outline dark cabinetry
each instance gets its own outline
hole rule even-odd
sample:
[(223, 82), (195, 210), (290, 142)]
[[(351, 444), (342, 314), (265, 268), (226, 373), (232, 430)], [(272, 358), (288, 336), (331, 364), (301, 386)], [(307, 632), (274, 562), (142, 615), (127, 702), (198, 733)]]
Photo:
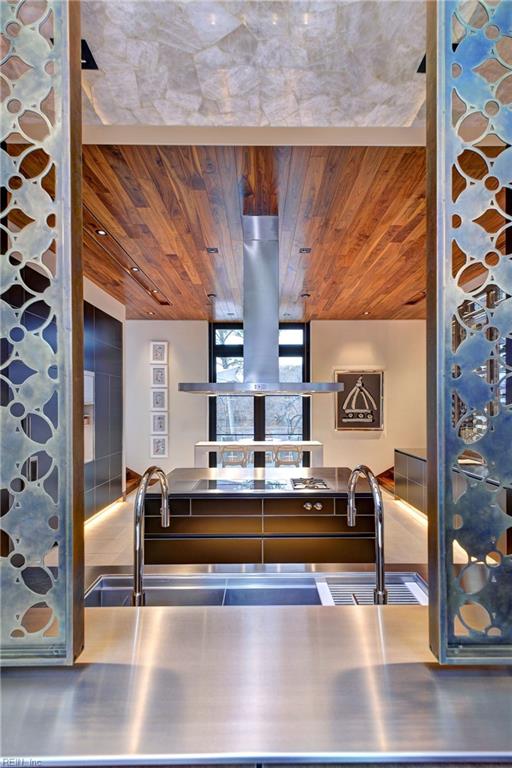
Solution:
[(122, 471), (123, 419), (123, 333), (122, 323), (86, 301), (84, 307), (84, 370), (94, 373), (94, 459), (85, 465), (85, 514), (87, 518), (120, 497), (123, 491)]
[(395, 490), (395, 495), (425, 513), (427, 508), (426, 499), (426, 485), (427, 481), (426, 466), (427, 468), (426, 458), (422, 456), (396, 449), (394, 454), (395, 458), (394, 468)]
[(171, 526), (163, 529), (160, 524), (160, 500), (150, 498), (146, 499), (145, 560), (149, 564), (272, 563), (316, 562), (321, 563), (372, 563), (375, 555), (373, 499), (363, 496), (357, 498), (357, 526), (348, 527), (346, 496), (328, 497), (317, 497), (253, 497), (248, 499), (232, 498), (170, 498)]

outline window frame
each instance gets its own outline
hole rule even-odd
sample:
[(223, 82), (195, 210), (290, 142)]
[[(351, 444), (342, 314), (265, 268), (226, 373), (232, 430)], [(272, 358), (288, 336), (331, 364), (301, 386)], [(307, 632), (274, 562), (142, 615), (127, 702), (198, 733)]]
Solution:
[[(216, 343), (216, 331), (222, 329), (228, 329), (238, 330), (243, 329), (243, 323), (237, 322), (214, 322), (209, 324), (208, 338), (209, 344), (209, 382), (216, 383), (216, 357), (239, 357), (243, 359), (244, 349), (243, 344), (237, 345), (225, 345)], [(286, 322), (279, 324), (279, 329), (303, 330), (303, 343), (298, 345), (284, 344), (279, 344), (279, 358), (292, 357), (302, 357), (302, 381), (310, 381), (310, 323), (300, 323)], [(254, 396), (254, 440), (264, 440), (266, 436), (265, 407), (266, 396)], [(311, 440), (311, 406), (310, 397), (302, 397), (302, 440)], [(208, 440), (213, 441), (217, 440), (217, 397), (210, 397), (208, 408)], [(265, 467), (265, 452), (254, 452), (254, 467)], [(209, 467), (217, 467), (216, 453), (212, 451), (209, 455)], [(310, 466), (310, 452), (305, 452), (303, 458), (303, 466)]]

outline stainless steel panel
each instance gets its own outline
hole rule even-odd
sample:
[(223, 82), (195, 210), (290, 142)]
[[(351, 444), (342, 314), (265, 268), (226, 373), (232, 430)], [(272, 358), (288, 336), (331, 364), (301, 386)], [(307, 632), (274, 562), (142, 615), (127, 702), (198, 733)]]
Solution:
[(243, 216), (244, 239), (243, 248), (243, 267), (244, 271), (243, 288), (244, 316), (244, 382), (256, 383), (260, 382), (271, 383), (279, 381), (278, 349), (279, 341), (279, 270), (278, 216)]
[(180, 383), (178, 387), (179, 391), (201, 394), (218, 395), (245, 395), (249, 394), (256, 395), (310, 395), (343, 391), (343, 384), (332, 382), (306, 382), (302, 383), (294, 382), (273, 382), (269, 383), (264, 381), (250, 382), (243, 383), (210, 383)]
[(395, 473), (398, 473), (402, 475), (407, 475), (407, 462), (408, 456), (398, 451), (395, 451), (394, 456), (394, 465)]
[[(510, 268), (512, 210), (511, 206), (512, 124), (509, 100), (501, 83), (512, 79), (512, 61), (501, 54), (511, 35), (512, 1), (478, 3), (471, 11), (464, 0), (428, 3), (432, 13), (427, 58), (429, 84), (438, 86), (427, 111), (435, 122), (429, 135), (431, 209), (429, 255), (429, 336), (431, 343), (429, 366), (429, 552), (431, 595), (432, 645), (443, 663), (512, 663), (512, 613), (511, 590), (512, 557), (499, 543), (512, 521), (498, 501), (500, 494), (512, 487), (512, 389), (509, 382), (512, 363), (512, 272)], [(468, 449), (480, 456), (479, 473), (468, 477), (466, 487), (455, 490), (453, 469)], [(473, 572), (485, 573), (485, 586), (477, 592), (471, 590)], [(463, 568), (453, 560), (457, 544), (468, 558)], [(497, 215), (500, 224), (488, 225)]]
[(407, 475), (409, 480), (422, 485), (426, 483), (426, 462), (423, 461), (415, 457), (409, 456), (407, 459)]
[(422, 607), (369, 607), (213, 608), (102, 608), (86, 610), (86, 648), (75, 668), (52, 670), (9, 669), (3, 672), (2, 755), (41, 759), (48, 765), (200, 763), (206, 761), (360, 762), (446, 760), (470, 762), (512, 759), (511, 707), (512, 676), (509, 670), (478, 667), (454, 671), (437, 666), (428, 647), (427, 609)]

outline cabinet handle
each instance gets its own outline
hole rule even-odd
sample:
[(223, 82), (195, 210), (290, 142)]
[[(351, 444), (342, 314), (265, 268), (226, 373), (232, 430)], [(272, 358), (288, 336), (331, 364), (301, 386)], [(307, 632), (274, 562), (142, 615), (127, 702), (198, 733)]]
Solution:
[(321, 511), (323, 508), (323, 504), (320, 502), (316, 502), (314, 505), (314, 509), (317, 511)]
[(310, 502), (305, 502), (303, 506), (305, 510), (310, 511), (312, 510), (313, 506)]

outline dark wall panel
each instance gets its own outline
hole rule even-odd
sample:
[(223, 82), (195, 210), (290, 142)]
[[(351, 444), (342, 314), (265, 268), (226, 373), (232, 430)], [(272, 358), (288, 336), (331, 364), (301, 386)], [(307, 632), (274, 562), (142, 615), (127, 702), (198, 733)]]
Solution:
[(95, 446), (95, 459), (85, 465), (85, 514), (87, 518), (122, 496), (123, 479), (122, 474), (123, 415), (123, 330), (122, 323), (88, 302), (84, 302), (84, 368), (95, 373), (94, 410)]

